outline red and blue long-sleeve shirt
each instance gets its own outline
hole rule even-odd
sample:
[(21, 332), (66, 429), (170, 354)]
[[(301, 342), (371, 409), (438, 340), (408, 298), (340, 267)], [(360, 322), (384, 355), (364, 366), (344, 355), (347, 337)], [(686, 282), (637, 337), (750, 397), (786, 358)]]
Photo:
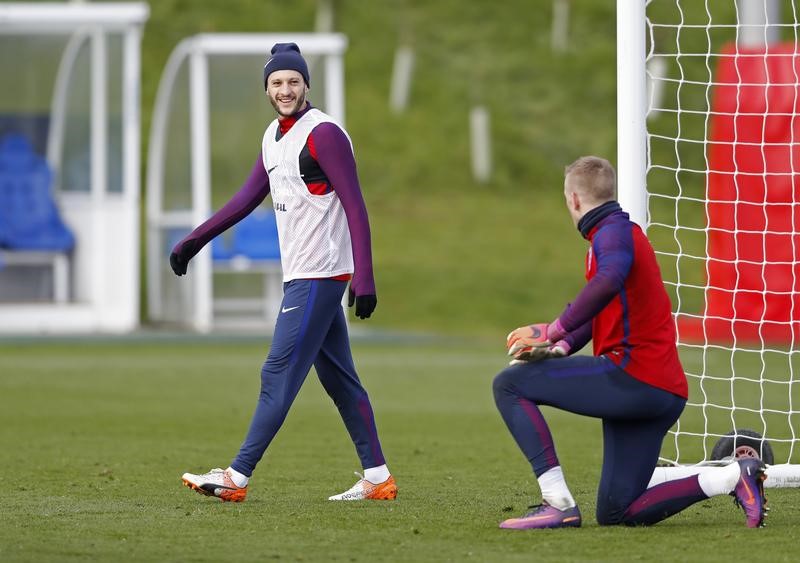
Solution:
[(559, 318), (560, 324), (567, 333), (567, 340), (575, 351), (592, 339), (595, 356), (604, 355), (634, 378), (682, 397), (688, 397), (688, 387), (676, 346), (676, 332), (669, 298), (666, 292), (653, 248), (639, 226), (633, 223), (617, 202), (608, 202), (586, 214), (578, 225), (582, 234), (591, 244), (586, 257), (586, 274), (587, 284)]

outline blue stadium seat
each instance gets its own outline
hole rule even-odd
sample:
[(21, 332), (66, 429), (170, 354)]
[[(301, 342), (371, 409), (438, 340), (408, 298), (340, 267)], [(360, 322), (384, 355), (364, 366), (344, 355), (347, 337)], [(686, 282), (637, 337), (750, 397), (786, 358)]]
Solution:
[(75, 242), (74, 236), (61, 219), (51, 193), (52, 173), (44, 158), (33, 152), (30, 143), (23, 135), (12, 133), (0, 140), (0, 246), (13, 250), (29, 250), (67, 252), (73, 249)]
[(243, 256), (251, 260), (280, 260), (280, 252), (278, 240), (278, 232), (273, 210), (260, 208), (254, 211), (237, 224), (234, 228), (232, 244), (229, 250), (233, 256)]
[[(254, 261), (280, 261), (280, 253), (277, 226), (274, 213), (271, 209), (258, 208), (239, 222), (232, 229), (214, 238), (211, 243), (212, 259), (216, 262), (224, 262), (239, 258), (244, 258)], [(171, 229), (167, 231), (165, 252), (169, 254), (174, 246), (188, 233), (187, 228)]]
[[(227, 232), (212, 239), (212, 259), (216, 261), (232, 259), (235, 254), (233, 246), (233, 233)], [(237, 229), (235, 226), (233, 230)]]

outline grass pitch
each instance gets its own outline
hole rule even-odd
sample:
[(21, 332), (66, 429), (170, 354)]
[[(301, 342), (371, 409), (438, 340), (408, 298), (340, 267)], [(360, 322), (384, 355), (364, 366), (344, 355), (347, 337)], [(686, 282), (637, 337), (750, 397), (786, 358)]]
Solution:
[(351, 486), (359, 463), (337, 413), (312, 372), (284, 426), (256, 472), (245, 504), (224, 504), (181, 487), (180, 473), (228, 465), (245, 434), (258, 391), (259, 369), (268, 348), (267, 342), (165, 338), (117, 341), (7, 342), (0, 345), (0, 455), (4, 485), (0, 522), (0, 561), (226, 561), (230, 560), (339, 561), (636, 561), (729, 560), (744, 553), (768, 554), (771, 561), (794, 560), (800, 496), (797, 490), (768, 490), (771, 512), (766, 530), (747, 530), (742, 513), (726, 498), (709, 499), (652, 528), (600, 528), (593, 519), (594, 498), (601, 461), (599, 422), (546, 409), (567, 478), (585, 516), (583, 529), (527, 532), (500, 531), (499, 520), (522, 513), (539, 495), (534, 479), (497, 413), (491, 397), (491, 377), (506, 364), (501, 350), (471, 343), (399, 344), (357, 344), (354, 350), (360, 373), (371, 395), (387, 460), (400, 485), (397, 502), (331, 503), (326, 498)]

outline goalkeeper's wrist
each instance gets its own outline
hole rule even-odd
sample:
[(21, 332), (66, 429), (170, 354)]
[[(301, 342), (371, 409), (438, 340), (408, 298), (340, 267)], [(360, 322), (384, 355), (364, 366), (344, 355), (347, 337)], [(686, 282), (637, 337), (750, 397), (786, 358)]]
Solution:
[(558, 341), (549, 347), (548, 350), (551, 355), (559, 357), (571, 355), (570, 354), (572, 348), (570, 343), (565, 339), (563, 339)]
[(563, 327), (561, 323), (560, 318), (558, 318), (548, 325), (547, 332), (547, 339), (551, 342), (557, 342), (563, 339), (567, 332)]

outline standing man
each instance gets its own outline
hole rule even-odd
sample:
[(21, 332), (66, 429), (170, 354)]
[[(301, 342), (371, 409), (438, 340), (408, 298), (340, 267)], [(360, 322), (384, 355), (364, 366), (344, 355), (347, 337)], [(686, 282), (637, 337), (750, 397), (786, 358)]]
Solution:
[[(552, 435), (538, 406), (547, 405), (574, 413), (603, 419), (604, 459), (598, 493), (596, 514), (599, 525), (652, 525), (697, 502), (717, 495), (732, 494), (744, 510), (748, 527), (762, 526), (766, 508), (763, 487), (766, 466), (758, 459), (745, 459), (713, 471), (647, 488), (656, 465), (664, 436), (682, 412), (688, 395), (687, 381), (678, 357), (671, 307), (653, 250), (645, 235), (615, 201), (615, 171), (608, 161), (593, 156), (581, 158), (566, 168), (564, 190), (567, 207), (575, 225), (590, 244), (586, 260), (586, 285), (556, 321), (517, 328), (506, 339), (512, 365), (494, 379), (494, 397), (500, 413), (521, 450), (529, 460), (540, 486), (543, 501), (524, 516), (503, 521), (500, 528), (519, 529), (574, 527), (581, 526), (581, 514), (567, 486), (554, 447)], [(595, 356), (570, 356), (592, 339)]]
[(341, 302), (349, 281), (349, 303), (358, 318), (369, 319), (377, 304), (372, 264), (369, 222), (358, 179), (351, 141), (346, 132), (327, 115), (311, 106), (306, 97), (311, 85), (307, 65), (295, 43), (275, 44), (263, 70), (264, 87), (278, 117), (267, 127), (258, 159), (243, 187), (227, 204), (175, 246), (169, 260), (177, 276), (185, 275), (188, 263), (204, 245), (249, 214), (271, 193), (278, 228), (285, 295), (275, 327), (271, 349), (261, 371), (261, 391), (248, 434), (237, 456), (226, 470), (214, 469), (205, 474), (184, 473), (183, 484), (202, 494), (234, 502), (244, 501), (250, 476), (282, 424), (312, 364), (322, 384), (335, 403), (353, 441), (364, 470), (362, 478), (346, 492), (332, 496), (328, 500), (395, 499), (398, 489), (385, 463), (369, 398), (357, 375), (351, 355), (347, 328)]

